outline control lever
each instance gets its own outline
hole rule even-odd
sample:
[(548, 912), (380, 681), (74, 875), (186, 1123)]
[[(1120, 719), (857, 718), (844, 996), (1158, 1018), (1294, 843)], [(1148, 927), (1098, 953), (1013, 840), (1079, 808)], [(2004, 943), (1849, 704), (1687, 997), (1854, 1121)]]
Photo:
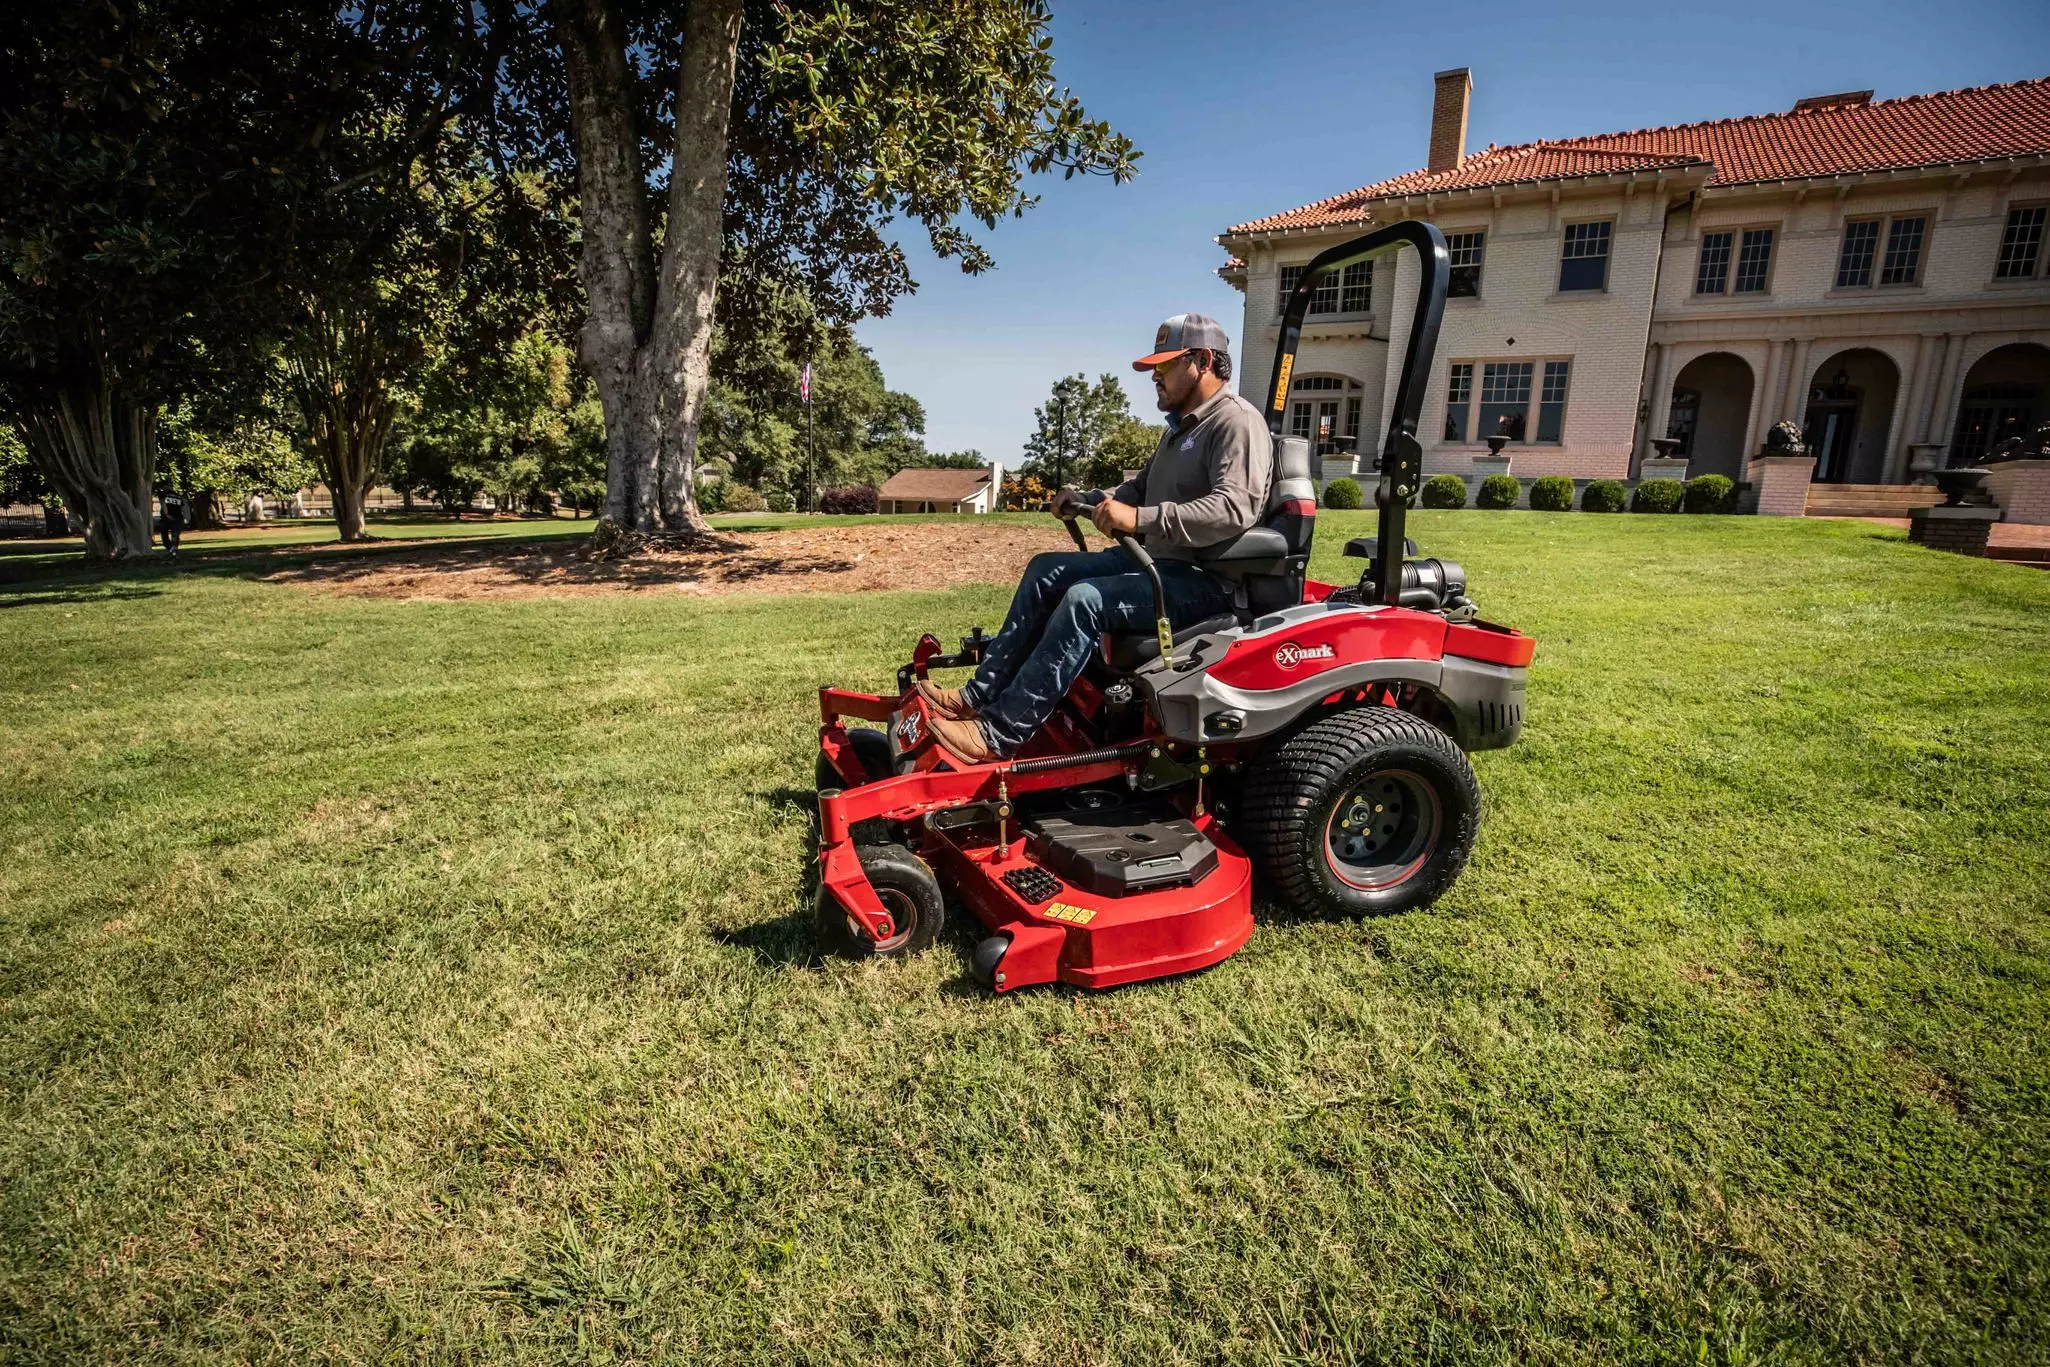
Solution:
[[(1170, 669), (1173, 665), (1172, 628), (1167, 609), (1164, 585), (1153, 558), (1135, 538), (1126, 534), (1118, 534), (1114, 539), (1149, 578), (1153, 593), (1156, 618), (1156, 632), (1161, 661)], [(1094, 507), (1102, 501), (1102, 495), (1065, 489), (1055, 496), (1057, 503), (1063, 495), (1088, 507)], [(1090, 548), (1075, 516), (1067, 516), (1062, 519), (1079, 550), (1086, 552)]]

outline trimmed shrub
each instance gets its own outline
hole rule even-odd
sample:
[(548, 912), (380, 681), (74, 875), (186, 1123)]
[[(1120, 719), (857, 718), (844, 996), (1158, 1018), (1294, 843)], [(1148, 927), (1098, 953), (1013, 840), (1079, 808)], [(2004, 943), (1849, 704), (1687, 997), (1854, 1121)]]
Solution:
[(1683, 506), (1686, 513), (1729, 514), (1734, 508), (1736, 492), (1735, 483), (1728, 477), (1709, 473), (1686, 481)]
[(1620, 480), (1600, 479), (1591, 481), (1582, 491), (1580, 507), (1583, 511), (1599, 513), (1614, 513), (1623, 511), (1627, 501), (1627, 488)]
[(1680, 481), (1671, 479), (1653, 479), (1640, 482), (1632, 495), (1630, 506), (1631, 512), (1650, 513), (1675, 513), (1679, 511), (1685, 496), (1685, 487)]
[(768, 506), (768, 511), (776, 513), (789, 513), (795, 510), (795, 500), (792, 494), (784, 491), (776, 491), (767, 495), (766, 501)]
[(1529, 505), (1532, 509), (1547, 511), (1567, 511), (1572, 509), (1574, 492), (1572, 479), (1562, 476), (1547, 476), (1537, 479), (1532, 485), (1529, 496)]
[(744, 484), (721, 481), (726, 485), (723, 504), (725, 512), (732, 513), (762, 512), (767, 510), (767, 502), (757, 489)]
[(1424, 507), (1450, 509), (1466, 507), (1468, 492), (1465, 481), (1455, 474), (1441, 474), (1431, 477), (1422, 487), (1422, 503)]
[(828, 514), (873, 514), (878, 511), (879, 503), (877, 487), (870, 485), (851, 485), (831, 488), (825, 491), (820, 500), (821, 511)]
[(1515, 477), (1505, 474), (1488, 475), (1481, 483), (1475, 502), (1477, 507), (1485, 509), (1508, 509), (1514, 507), (1521, 493), (1521, 484)]
[(1363, 505), (1363, 494), (1360, 486), (1353, 478), (1341, 477), (1332, 481), (1324, 490), (1323, 506), (1328, 509), (1351, 510), (1360, 509)]

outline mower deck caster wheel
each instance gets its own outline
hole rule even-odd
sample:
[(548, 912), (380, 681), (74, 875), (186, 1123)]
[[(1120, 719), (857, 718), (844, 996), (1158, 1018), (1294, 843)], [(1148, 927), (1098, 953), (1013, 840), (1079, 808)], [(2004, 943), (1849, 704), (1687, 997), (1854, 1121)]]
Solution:
[(819, 888), (815, 904), (815, 932), (822, 953), (852, 958), (910, 956), (929, 946), (943, 929), (945, 915), (943, 895), (935, 875), (924, 861), (899, 845), (857, 845), (856, 855), (883, 908), (891, 918), (893, 934), (880, 941), (872, 940), (847, 913), (824, 885)]
[[(865, 728), (850, 728), (847, 733), (850, 744), (871, 782), (893, 776), (892, 761), (888, 739), (882, 731)], [(816, 786), (818, 790), (844, 789), (850, 786), (822, 752), (817, 758), (815, 769)]]
[(971, 973), (975, 980), (994, 991), (999, 985), (998, 981), (1001, 971), (1001, 962), (1011, 943), (1009, 936), (995, 935), (982, 940), (976, 945), (971, 962)]

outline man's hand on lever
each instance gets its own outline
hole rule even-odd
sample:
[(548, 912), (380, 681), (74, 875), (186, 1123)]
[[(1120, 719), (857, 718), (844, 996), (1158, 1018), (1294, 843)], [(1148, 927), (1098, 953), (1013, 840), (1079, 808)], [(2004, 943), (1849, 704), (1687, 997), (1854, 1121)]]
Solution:
[(1107, 537), (1136, 534), (1138, 529), (1137, 508), (1107, 497), (1090, 511), (1091, 519), (1099, 531)]
[(1049, 506), (1049, 510), (1055, 517), (1063, 520), (1087, 516), (1089, 512), (1087, 505), (1079, 492), (1070, 488), (1063, 488), (1056, 492)]

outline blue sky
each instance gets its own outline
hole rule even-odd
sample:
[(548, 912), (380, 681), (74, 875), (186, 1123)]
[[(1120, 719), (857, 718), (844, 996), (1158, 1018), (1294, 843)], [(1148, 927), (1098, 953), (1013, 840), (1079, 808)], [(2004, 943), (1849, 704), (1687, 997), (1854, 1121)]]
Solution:
[(1871, 87), (1879, 98), (2050, 75), (2050, 24), (2040, 0), (1947, 0), (1941, 4), (1878, 0), (1854, 6), (1732, 0), (1717, 4), (1627, 3), (1358, 5), (1315, 0), (1279, 4), (1054, 0), (1057, 77), (1143, 150), (1139, 178), (1128, 184), (1048, 178), (1039, 207), (985, 235), (998, 269), (975, 278), (931, 257), (915, 227), (903, 238), (922, 288), (884, 317), (857, 326), (893, 386), (925, 404), (932, 450), (972, 448), (1014, 467), (1038, 405), (1061, 374), (1119, 372), (1142, 417), (1153, 409), (1128, 367), (1164, 316), (1187, 310), (1211, 313), (1238, 341), (1241, 297), (1213, 274), (1225, 257), (1212, 239), (1229, 225), (1341, 192), (1423, 164), (1434, 71), (1464, 65), (1474, 73), (1468, 148), (1787, 109), (1802, 96)]

